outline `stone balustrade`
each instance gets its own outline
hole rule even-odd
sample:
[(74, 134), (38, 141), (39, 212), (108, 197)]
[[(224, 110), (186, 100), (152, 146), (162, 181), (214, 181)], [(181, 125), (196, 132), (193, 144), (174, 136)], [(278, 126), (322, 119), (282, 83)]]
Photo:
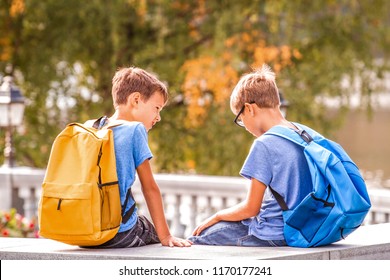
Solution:
[[(218, 210), (235, 204), (245, 198), (249, 181), (239, 177), (214, 176), (192, 175), (160, 174), (156, 174), (155, 179), (159, 186), (163, 197), (166, 215), (168, 221), (173, 235), (184, 237), (188, 236), (199, 222)], [(5, 210), (14, 207), (28, 218), (36, 217), (37, 213), (37, 207), (41, 190), (41, 184), (43, 180), (45, 171), (41, 169), (34, 169), (22, 167), (18, 167), (11, 169), (2, 167), (0, 170), (0, 209)], [(370, 187), (370, 182), (367, 182), (370, 196), (372, 203), (372, 208), (366, 219), (365, 224), (372, 224), (390, 222), (390, 190), (384, 188)], [(138, 179), (133, 187), (133, 193), (137, 202), (140, 213), (149, 216), (144, 200), (142, 196), (140, 184)]]

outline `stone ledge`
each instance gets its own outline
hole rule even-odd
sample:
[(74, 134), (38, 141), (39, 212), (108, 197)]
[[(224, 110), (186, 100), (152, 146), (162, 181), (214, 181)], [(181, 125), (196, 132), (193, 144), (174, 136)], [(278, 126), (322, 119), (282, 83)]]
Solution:
[(115, 249), (85, 249), (46, 239), (12, 238), (0, 238), (0, 260), (99, 260), (131, 259), (140, 260), (196, 260), (241, 258), (271, 260), (333, 260), (348, 259), (352, 260), (361, 259), (390, 259), (390, 223), (376, 225), (362, 226), (344, 240), (332, 245), (315, 248), (270, 247), (243, 247), (209, 246), (194, 245), (190, 248), (172, 248), (164, 247), (158, 244), (137, 248)]

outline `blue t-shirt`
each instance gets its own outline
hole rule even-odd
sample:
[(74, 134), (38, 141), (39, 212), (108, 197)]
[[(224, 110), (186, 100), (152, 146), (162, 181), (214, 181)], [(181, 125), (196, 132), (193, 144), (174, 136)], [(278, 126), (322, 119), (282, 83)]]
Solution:
[[(150, 160), (153, 156), (148, 145), (148, 134), (143, 124), (138, 122), (126, 122), (126, 123), (112, 128), (114, 136), (114, 142), (117, 173), (119, 184), (121, 204), (123, 205), (125, 201), (128, 189), (132, 187), (136, 177), (136, 168), (146, 160)], [(124, 224), (122, 223), (119, 229), (119, 232), (123, 232), (132, 228), (135, 224), (137, 220), (137, 208), (128, 221)], [(134, 200), (130, 198), (127, 204), (126, 211), (127, 211), (135, 204)]]
[[(248, 179), (254, 178), (265, 185), (270, 186), (283, 197), (289, 208), (295, 207), (312, 189), (312, 184), (310, 172), (307, 162), (303, 153), (303, 148), (285, 139), (272, 135), (262, 135), (254, 141), (252, 146), (240, 173), (244, 177)], [(272, 194), (268, 186), (267, 187), (263, 199), (261, 208), (259, 213), (256, 217), (242, 221), (244, 224), (249, 226), (249, 233), (263, 240), (283, 240), (283, 223), (282, 210)]]

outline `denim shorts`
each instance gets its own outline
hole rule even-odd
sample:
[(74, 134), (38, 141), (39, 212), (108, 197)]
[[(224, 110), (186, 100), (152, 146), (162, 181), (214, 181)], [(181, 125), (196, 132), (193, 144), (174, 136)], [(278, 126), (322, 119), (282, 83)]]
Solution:
[(101, 245), (90, 247), (87, 248), (124, 248), (146, 246), (144, 245), (160, 243), (154, 226), (145, 216), (139, 215), (136, 223), (133, 228), (127, 231), (117, 233), (114, 238)]
[(187, 238), (195, 244), (204, 245), (234, 246), (261, 247), (271, 247), (286, 246), (285, 240), (263, 240), (256, 237), (248, 234), (248, 227), (240, 222), (230, 222), (222, 221), (206, 229), (198, 236), (192, 236)]

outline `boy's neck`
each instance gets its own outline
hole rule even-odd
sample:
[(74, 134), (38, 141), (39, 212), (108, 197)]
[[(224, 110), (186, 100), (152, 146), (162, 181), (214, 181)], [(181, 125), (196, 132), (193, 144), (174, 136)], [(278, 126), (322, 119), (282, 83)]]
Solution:
[(278, 125), (287, 127), (292, 128), (296, 128), (291, 122), (287, 120), (283, 117), (283, 119), (279, 121), (279, 123), (275, 125)]
[(120, 110), (120, 108), (117, 108), (115, 112), (109, 119), (111, 121), (121, 120), (132, 121), (134, 120), (129, 112), (124, 110)]
[(268, 111), (268, 118), (265, 119), (269, 120), (265, 123), (264, 131), (267, 131), (273, 127), (277, 125), (284, 126), (286, 127), (295, 129), (295, 127), (291, 122), (284, 118), (284, 117), (280, 111), (279, 109), (272, 109)]

